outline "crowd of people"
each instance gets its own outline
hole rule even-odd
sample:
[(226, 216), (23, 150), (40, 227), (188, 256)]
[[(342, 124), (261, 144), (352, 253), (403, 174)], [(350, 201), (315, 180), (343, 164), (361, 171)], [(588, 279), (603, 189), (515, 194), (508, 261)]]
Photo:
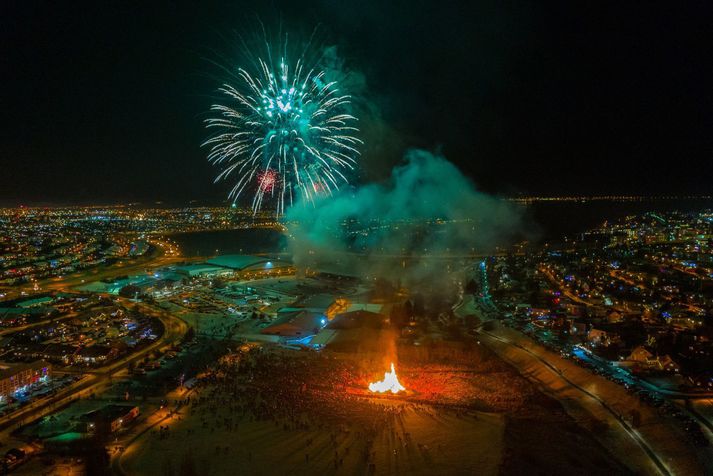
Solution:
[(352, 360), (328, 358), (320, 354), (288, 355), (277, 350), (265, 351), (259, 347), (242, 352), (237, 351), (227, 354), (199, 374), (188, 398), (174, 403), (172, 410), (194, 420), (194, 425), (173, 432), (166, 427), (155, 433), (155, 438), (162, 439), (173, 437), (190, 439), (198, 433), (211, 435), (218, 432), (222, 435), (236, 434), (215, 447), (214, 455), (226, 455), (237, 451), (248, 463), (254, 460), (252, 445), (242, 445), (249, 436), (239, 430), (250, 422), (262, 422), (282, 433), (302, 432), (303, 437), (300, 443), (301, 464), (337, 471), (345, 465), (352, 467), (360, 466), (370, 472), (377, 471), (377, 450), (388, 448), (389, 458), (396, 461), (418, 454), (427, 462), (433, 451), (425, 444), (413, 440), (403, 423), (403, 415), (408, 411), (429, 412), (450, 411), (404, 400), (377, 399), (357, 389), (366, 387), (368, 378), (361, 367)]

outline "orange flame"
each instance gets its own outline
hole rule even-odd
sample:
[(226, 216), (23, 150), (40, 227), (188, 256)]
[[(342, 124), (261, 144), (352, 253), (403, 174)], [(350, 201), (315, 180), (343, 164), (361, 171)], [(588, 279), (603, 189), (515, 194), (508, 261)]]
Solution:
[(370, 383), (369, 386), (369, 391), (374, 392), (383, 393), (389, 391), (394, 394), (406, 390), (400, 383), (397, 376), (395, 371), (393, 361), (391, 364), (391, 371), (384, 374), (384, 378), (382, 381)]

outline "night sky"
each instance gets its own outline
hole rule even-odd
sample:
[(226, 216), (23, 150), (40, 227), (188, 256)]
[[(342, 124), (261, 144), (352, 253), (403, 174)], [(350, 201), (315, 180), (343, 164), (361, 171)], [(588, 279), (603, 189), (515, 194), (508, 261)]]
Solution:
[(623, 194), (712, 193), (713, 172), (713, 2), (578, 2), (478, 2), (361, 0), (351, 1), (311, 1), (200, 2), (200, 7), (170, 2), (59, 2), (5, 1), (0, 4), (0, 204), (152, 201), (185, 202), (192, 199), (218, 202), (226, 196), (228, 184), (212, 185), (215, 169), (205, 160), (203, 120), (217, 86), (216, 69), (206, 58), (235, 51), (235, 31), (254, 29), (256, 15), (268, 26), (281, 24), (300, 34), (321, 23), (327, 44), (336, 44), (348, 68), (364, 73), (368, 87), (365, 97), (378, 107), (384, 127), (370, 128), (361, 180), (380, 180), (400, 160), (406, 146), (440, 151), (485, 191), (507, 195), (526, 193), (549, 195), (619, 193)]

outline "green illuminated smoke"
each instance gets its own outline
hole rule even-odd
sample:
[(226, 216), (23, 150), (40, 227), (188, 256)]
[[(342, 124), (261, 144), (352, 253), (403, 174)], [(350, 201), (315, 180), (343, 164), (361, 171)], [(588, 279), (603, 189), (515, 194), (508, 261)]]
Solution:
[(504, 244), (520, 230), (522, 214), (509, 203), (477, 191), (471, 181), (460, 173), (455, 166), (442, 157), (422, 150), (411, 150), (406, 155), (404, 164), (395, 168), (386, 184), (368, 184), (354, 191), (346, 191), (306, 206), (295, 205), (287, 210), (285, 218), (292, 236), (291, 249), (295, 262), (300, 265), (335, 267), (340, 265), (347, 272), (360, 275), (408, 278), (418, 270), (398, 268), (395, 264), (398, 260), (383, 259), (384, 256), (418, 258), (423, 256), (462, 255), (487, 252), (497, 245)]

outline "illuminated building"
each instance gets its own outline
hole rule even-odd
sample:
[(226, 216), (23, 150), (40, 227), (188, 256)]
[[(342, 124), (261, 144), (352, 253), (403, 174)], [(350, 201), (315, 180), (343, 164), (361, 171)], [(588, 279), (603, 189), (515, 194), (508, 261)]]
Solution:
[(50, 364), (40, 360), (26, 364), (18, 364), (0, 363), (0, 400), (4, 400), (8, 397), (22, 391), (31, 385), (43, 379), (46, 379), (50, 374)]

